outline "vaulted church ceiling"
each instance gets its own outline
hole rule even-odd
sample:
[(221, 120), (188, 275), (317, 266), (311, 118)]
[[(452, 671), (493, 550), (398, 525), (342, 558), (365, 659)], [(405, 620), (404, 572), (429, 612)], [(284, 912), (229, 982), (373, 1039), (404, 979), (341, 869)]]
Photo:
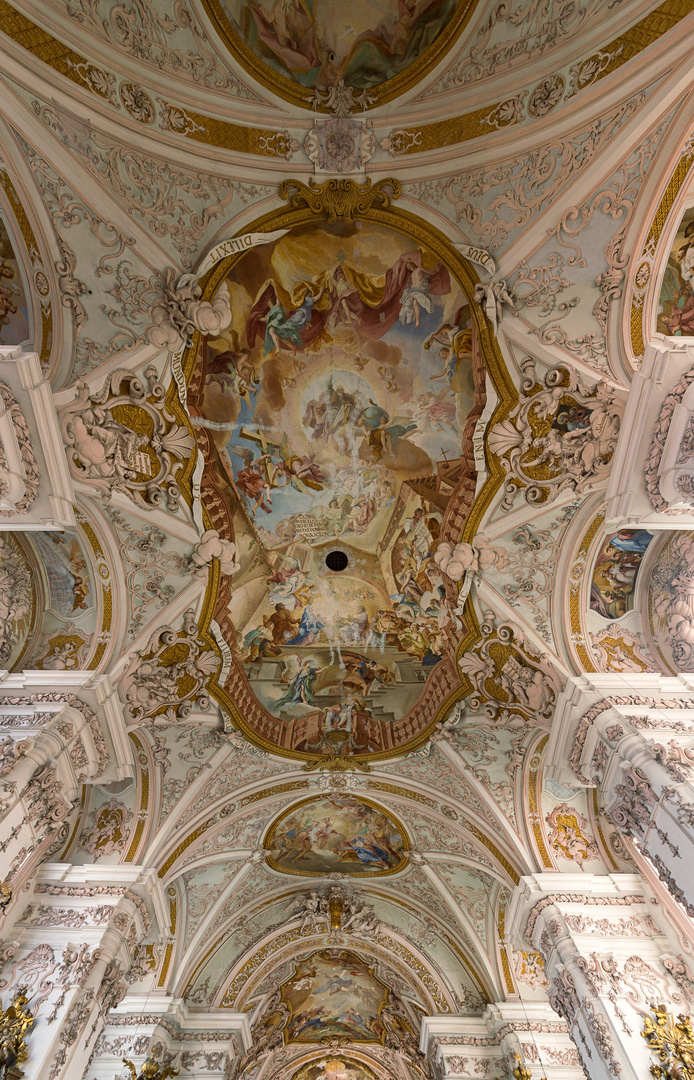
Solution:
[[(0, 682), (0, 782), (35, 760), (59, 771), (41, 783), (60, 808), (44, 840), (9, 824), (7, 885), (23, 902), (7, 943), (65, 918), (72, 896), (97, 913), (120, 886), (131, 909), (114, 953), (129, 982), (82, 1063), (85, 1080), (114, 1075), (137, 1022), (193, 1077), (198, 1053), (220, 1054), (203, 1074), (226, 1080), (465, 1080), (474, 1067), (440, 1064), (463, 1035), (488, 1057), (475, 1076), (516, 1075), (503, 1022), (550, 1024), (549, 928), (520, 932), (519, 912), (541, 878), (556, 900), (598, 880), (633, 900), (646, 855), (597, 791), (645, 783), (619, 740), (648, 736), (665, 785), (688, 778), (692, 752), (669, 741), (690, 731), (686, 699), (693, 669), (694, 447), (694, 151), (691, 140), (691, 4), (582, 0), (572, 4), (435, 0), (399, 4), (158, 0), (0, 0)], [(567, 1058), (541, 1067), (548, 1080), (575, 1080), (581, 1070), (565, 1024)], [(664, 910), (654, 908), (634, 916), (633, 937)], [(687, 716), (657, 728), (675, 698)], [(24, 963), (14, 944), (0, 959)]]

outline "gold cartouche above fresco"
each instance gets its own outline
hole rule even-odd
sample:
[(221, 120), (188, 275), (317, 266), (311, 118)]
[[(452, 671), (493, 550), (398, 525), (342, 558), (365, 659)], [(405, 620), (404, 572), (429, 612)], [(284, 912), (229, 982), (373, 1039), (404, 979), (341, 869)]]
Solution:
[(292, 103), (311, 107), (316, 90), (326, 90), (342, 81), (358, 95), (361, 106), (375, 106), (398, 96), (420, 81), (441, 59), (457, 39), (475, 6), (476, 0), (391, 0), (376, 6), (365, 0), (203, 0), (210, 16), (235, 59), (265, 87)]

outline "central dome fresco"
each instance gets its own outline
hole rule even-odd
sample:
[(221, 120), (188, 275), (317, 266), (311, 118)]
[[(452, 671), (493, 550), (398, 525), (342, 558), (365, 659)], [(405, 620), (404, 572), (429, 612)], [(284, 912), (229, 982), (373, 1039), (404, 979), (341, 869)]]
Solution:
[(363, 106), (390, 99), (413, 85), (438, 62), (458, 36), (473, 9), (475, 0), (387, 0), (377, 3), (364, 0), (205, 0), (206, 7), (229, 49), (254, 77), (274, 92), (297, 103), (311, 104), (314, 91), (336, 85), (341, 80), (356, 91), (369, 94), (362, 102)]
[(229, 511), (240, 566), (224, 604), (224, 633), (234, 658), (225, 688), (239, 705), (240, 719), (261, 741), (301, 755), (382, 754), (419, 736), (460, 686), (454, 652), (463, 631), (454, 584), (444, 576), (435, 556), (454, 506), (453, 543), (459, 538), (461, 500), (467, 510), (475, 488), (471, 433), (484, 401), (484, 367), (476, 361), (477, 337), (467, 300), (452, 271), (428, 246), (379, 223), (367, 221), (304, 225), (243, 255), (223, 279), (234, 315), (230, 329), (203, 347), (204, 376), (197, 425), (207, 431), (212, 459), (206, 470)]

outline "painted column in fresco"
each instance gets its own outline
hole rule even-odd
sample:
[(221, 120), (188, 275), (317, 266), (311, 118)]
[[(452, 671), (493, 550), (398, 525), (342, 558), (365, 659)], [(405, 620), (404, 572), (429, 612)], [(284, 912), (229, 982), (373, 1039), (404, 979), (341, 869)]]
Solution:
[(647, 1080), (652, 1059), (640, 1032), (652, 1002), (664, 1004), (670, 1013), (689, 1012), (694, 1001), (694, 980), (691, 958), (683, 953), (683, 941), (655, 896), (637, 873), (601, 875), (544, 873), (523, 878), (512, 905), (511, 918), (518, 937), (541, 954), (549, 984), (548, 997), (553, 1009), (565, 1020), (587, 1075), (593, 1080)]
[(530, 1068), (534, 1076), (536, 1070), (547, 1080), (581, 1080), (583, 1072), (565, 1020), (558, 1019), (548, 1002), (514, 1002), (491, 1003), (481, 1017), (445, 1016), (427, 1017), (423, 1021), (421, 1046), (433, 1060), (440, 1075), (457, 1080), (475, 1080), (481, 1075), (492, 1076), (510, 1074), (514, 1068)]

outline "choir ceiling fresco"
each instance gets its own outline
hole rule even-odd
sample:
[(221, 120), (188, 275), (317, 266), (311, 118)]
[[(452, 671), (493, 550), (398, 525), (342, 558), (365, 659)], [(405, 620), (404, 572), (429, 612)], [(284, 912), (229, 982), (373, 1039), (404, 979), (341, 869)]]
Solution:
[[(445, 1077), (575, 1080), (605, 1049), (589, 1024), (590, 1060), (564, 1006), (550, 923), (522, 921), (528, 896), (598, 895), (605, 882), (625, 905), (656, 881), (631, 923), (619, 905), (620, 964), (657, 922), (672, 972), (686, 946), (668, 904), (681, 866), (658, 878), (640, 824), (646, 749), (654, 754), (673, 807), (692, 766), (686, 697), (694, 668), (694, 255), (691, 40), (694, 6), (685, 0), (366, 3), (123, 0), (0, 0), (0, 678), (0, 786), (0, 814), (50, 797), (56, 805), (33, 824), (7, 818), (0, 990), (26, 985), (56, 1060), (27, 1076), (105, 1080), (157, 1048), (169, 1066), (223, 1080), (439, 1080)], [(107, 1003), (89, 996), (96, 967), (62, 978), (83, 928), (95, 949), (100, 918), (110, 934)], [(605, 922), (588, 906), (567, 915), (584, 934)]]

